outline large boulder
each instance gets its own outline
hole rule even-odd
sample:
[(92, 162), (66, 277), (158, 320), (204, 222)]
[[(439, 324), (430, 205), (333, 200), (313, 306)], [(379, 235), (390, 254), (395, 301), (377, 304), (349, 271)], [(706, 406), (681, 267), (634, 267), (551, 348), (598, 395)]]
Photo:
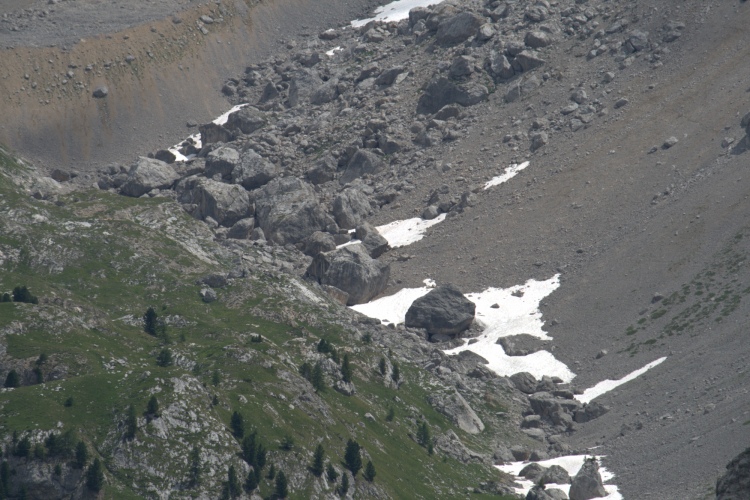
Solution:
[(451, 393), (435, 393), (428, 397), (429, 403), (438, 411), (451, 419), (453, 423), (465, 432), (472, 434), (477, 434), (484, 430), (485, 426), (466, 400), (455, 390)]
[(197, 176), (193, 176), (181, 180), (178, 186), (179, 195), (178, 201), (192, 207), (191, 215), (202, 220), (209, 216), (223, 226), (230, 227), (240, 220), (253, 215), (253, 206), (248, 192), (240, 186), (228, 184)]
[(322, 158), (311, 168), (305, 173), (306, 178), (313, 184), (316, 185), (322, 184), (334, 180), (337, 169), (337, 161), (329, 153)]
[(337, 78), (332, 78), (318, 87), (311, 95), (310, 100), (311, 104), (318, 105), (325, 104), (334, 100), (339, 96), (338, 88), (339, 82)]
[(406, 327), (425, 328), (431, 335), (455, 335), (467, 329), (475, 318), (475, 304), (466, 298), (456, 286), (451, 284), (446, 284), (435, 288), (425, 295), (414, 301), (406, 313), (405, 322)]
[(278, 169), (274, 164), (267, 160), (251, 149), (249, 149), (241, 154), (237, 163), (231, 174), (231, 178), (233, 183), (242, 185), (246, 189), (251, 190), (260, 188), (278, 176)]
[(302, 68), (295, 71), (290, 74), (290, 80), (288, 94), (288, 99), (287, 103), (289, 107), (295, 107), (299, 104), (309, 102), (312, 95), (320, 86), (323, 82), (316, 71), (312, 69)]
[(607, 493), (603, 486), (597, 459), (593, 458), (586, 459), (583, 465), (572, 481), (569, 493), (570, 500), (587, 500), (607, 496)]
[(201, 141), (204, 147), (205, 145), (218, 142), (227, 143), (232, 141), (236, 138), (235, 133), (225, 128), (224, 126), (213, 123), (210, 123), (199, 126), (199, 130), (201, 137)]
[(358, 149), (349, 161), (340, 179), (340, 184), (345, 184), (350, 182), (367, 174), (375, 174), (384, 168), (385, 162), (380, 156), (366, 149)]
[(263, 230), (267, 240), (282, 245), (290, 243), (294, 244), (302, 241), (316, 231), (324, 231), (330, 226), (336, 226), (334, 221), (319, 204), (313, 186), (295, 177), (275, 178), (255, 193), (256, 207), (256, 217), (259, 227)]
[(320, 284), (333, 286), (349, 294), (347, 305), (352, 305), (366, 303), (383, 291), (387, 285), (390, 274), (390, 265), (372, 259), (361, 245), (352, 245), (316, 255), (307, 270), (308, 276), (315, 278)]
[(345, 229), (353, 229), (371, 212), (371, 206), (368, 198), (360, 189), (354, 188), (347, 188), (337, 195), (333, 203), (333, 214), (336, 221), (340, 228)]
[(452, 46), (463, 42), (472, 36), (476, 34), (480, 26), (486, 21), (477, 15), (467, 11), (464, 11), (446, 19), (440, 22), (436, 35), (436, 40), (438, 44), (445, 46)]
[(388, 242), (378, 231), (375, 227), (367, 223), (363, 223), (356, 228), (355, 237), (360, 240), (362, 244), (370, 256), (375, 259), (379, 257), (388, 250), (391, 248)]
[(238, 130), (244, 134), (250, 134), (262, 128), (266, 125), (266, 119), (264, 114), (259, 110), (251, 106), (246, 106), (230, 114), (224, 127), (229, 130), (236, 131)]
[(206, 177), (212, 177), (219, 175), (224, 179), (228, 180), (231, 176), (233, 170), (239, 162), (240, 158), (239, 152), (233, 148), (228, 146), (224, 146), (210, 152), (206, 158), (205, 169), (204, 173)]
[(159, 160), (143, 157), (132, 165), (128, 173), (125, 183), (121, 186), (120, 191), (123, 195), (134, 197), (139, 197), (156, 188), (161, 189), (165, 189), (170, 188), (179, 177), (176, 171), (168, 164)]
[(425, 87), (424, 92), (420, 97), (417, 107), (417, 114), (430, 114), (435, 113), (448, 104), (459, 104), (463, 106), (470, 106), (478, 103), (486, 99), (489, 95), (489, 90), (483, 85), (473, 80), (460, 84), (452, 81), (446, 77), (442, 76), (435, 76)]
[(728, 471), (717, 480), (716, 489), (716, 500), (741, 500), (750, 498), (750, 448), (748, 448), (730, 461), (726, 467)]

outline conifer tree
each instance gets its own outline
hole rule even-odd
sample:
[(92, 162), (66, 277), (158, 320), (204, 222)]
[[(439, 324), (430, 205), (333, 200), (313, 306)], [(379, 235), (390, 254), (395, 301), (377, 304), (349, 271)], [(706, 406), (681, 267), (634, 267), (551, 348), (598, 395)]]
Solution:
[(126, 429), (124, 436), (125, 440), (130, 440), (134, 439), (136, 434), (137, 428), (137, 419), (134, 407), (131, 405), (128, 409), (125, 423)]
[(348, 354), (344, 354), (344, 355), (341, 367), (342, 378), (345, 383), (351, 383), (352, 379), (352, 368), (351, 368)]
[(363, 473), (363, 477), (369, 482), (373, 482), (376, 475), (376, 472), (374, 466), (371, 461), (368, 460)]
[(158, 400), (155, 395), (152, 395), (147, 404), (146, 414), (150, 418), (155, 418), (159, 416), (159, 405)]
[(380, 374), (384, 376), (385, 375), (387, 370), (387, 366), (386, 361), (384, 357), (381, 357), (379, 361), (379, 368)]
[(200, 449), (198, 446), (194, 446), (191, 452), (190, 457), (190, 485), (194, 487), (201, 484), (202, 464), (200, 453)]
[(341, 496), (345, 496), (348, 492), (349, 486), (349, 481), (348, 474), (344, 473), (342, 477), (341, 485), (340, 486), (339, 491)]
[(16, 370), (10, 370), (5, 380), (4, 387), (9, 388), (16, 388), (20, 386), (20, 377)]
[(234, 411), (231, 418), (230, 425), (233, 434), (237, 439), (241, 439), (244, 437), (245, 429), (244, 422), (244, 418), (240, 412)]
[(322, 369), (322, 366), (320, 362), (317, 362), (314, 367), (311, 376), (311, 382), (316, 392), (322, 392), (325, 388), (325, 382)]
[(283, 471), (279, 471), (276, 476), (275, 485), (275, 494), (277, 498), (286, 498), (288, 495), (288, 484), (287, 479)]
[(324, 470), (324, 458), (325, 453), (322, 444), (318, 444), (314, 453), (313, 461), (310, 469), (313, 475), (319, 477), (323, 474)]
[(89, 467), (86, 478), (86, 485), (91, 491), (98, 492), (102, 489), (104, 482), (104, 476), (103, 467), (99, 459), (100, 458), (96, 458), (91, 466)]
[(326, 475), (327, 473), (327, 478), (329, 482), (334, 483), (337, 481), (339, 475), (335, 468), (333, 466), (331, 462), (329, 462), (327, 468)]
[(251, 493), (258, 488), (259, 482), (255, 470), (250, 470), (246, 479), (245, 486), (245, 490), (249, 493)]
[(86, 465), (89, 457), (88, 449), (86, 445), (83, 441), (79, 441), (76, 447), (75, 454), (75, 468), (79, 469), (83, 469)]
[(144, 325), (144, 331), (150, 335), (157, 336), (158, 316), (156, 312), (153, 307), (149, 307), (143, 317)]
[(392, 380), (398, 384), (400, 380), (400, 369), (398, 363), (393, 362), (392, 367), (392, 375), (391, 373)]
[(347, 443), (344, 460), (347, 467), (352, 473), (352, 475), (356, 477), (357, 474), (362, 467), (362, 462), (360, 454), (360, 446), (355, 440), (349, 439)]
[(267, 475), (267, 477), (269, 480), (273, 480), (276, 476), (276, 469), (274, 464), (272, 463), (269, 468)]
[(242, 489), (237, 476), (236, 470), (234, 465), (231, 465), (228, 470), (228, 477), (226, 485), (226, 489), (229, 498), (235, 498), (239, 497), (242, 493)]

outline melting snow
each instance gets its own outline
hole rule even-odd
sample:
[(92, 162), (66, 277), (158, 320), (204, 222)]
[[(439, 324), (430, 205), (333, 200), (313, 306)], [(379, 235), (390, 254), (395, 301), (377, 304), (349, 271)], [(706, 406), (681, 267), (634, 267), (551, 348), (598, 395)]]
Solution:
[[(480, 293), (470, 293), (465, 296), (476, 304), (476, 320), (484, 329), (483, 333), (469, 344), (467, 339), (465, 345), (445, 351), (449, 355), (469, 350), (485, 358), (489, 363), (487, 367), (502, 376), (508, 376), (525, 370), (540, 379), (544, 375), (560, 377), (565, 382), (572, 380), (575, 375), (565, 364), (555, 359), (553, 355), (546, 351), (540, 351), (524, 356), (507, 356), (497, 341), (501, 337), (526, 333), (543, 340), (551, 339), (543, 330), (542, 315), (538, 308), (540, 301), (559, 287), (559, 274), (545, 281), (530, 280), (525, 284), (504, 289), (490, 288)], [(406, 313), (413, 301), (429, 292), (431, 287), (426, 286), (421, 288), (403, 289), (393, 295), (381, 298), (352, 308), (363, 314), (390, 323), (400, 324), (404, 322)]]
[(343, 50), (342, 47), (338, 46), (336, 46), (330, 50), (325, 52), (326, 55), (330, 57), (332, 57), (333, 56), (335, 52)]
[[(246, 104), (234, 105), (230, 110), (229, 110), (213, 120), (213, 123), (219, 125), (224, 125), (228, 120), (229, 115), (248, 105)], [(168, 149), (176, 156), (176, 161), (186, 161), (190, 158), (180, 153), (179, 149), (185, 141), (184, 140)], [(185, 140), (191, 140), (199, 151), (202, 147), (201, 136), (199, 132), (190, 136)]]
[(484, 185), (484, 190), (490, 189), (489, 188), (503, 183), (514, 177), (516, 175), (522, 170), (529, 166), (530, 162), (528, 161), (519, 164), (513, 164), (505, 170), (502, 174), (493, 178)]
[(607, 379), (598, 383), (594, 386), (586, 390), (580, 395), (576, 395), (574, 398), (583, 403), (588, 403), (594, 399), (636, 378), (652, 368), (660, 364), (668, 358), (662, 357), (650, 363), (639, 369), (634, 371), (622, 378), (617, 380), (613, 380)]
[(352, 27), (358, 27), (363, 26), (372, 21), (395, 22), (408, 18), (409, 11), (413, 8), (439, 4), (443, 0), (397, 0), (385, 5), (377, 8), (374, 12), (375, 16), (371, 18), (351, 21)]
[[(406, 246), (421, 240), (425, 236), (427, 229), (445, 220), (446, 214), (442, 214), (431, 220), (425, 220), (418, 217), (409, 219), (392, 222), (388, 224), (375, 227), (378, 231), (388, 242), (391, 248), (396, 248)], [(362, 243), (355, 239), (338, 246), (340, 248), (354, 244)]]
[[(578, 473), (588, 455), (572, 455), (535, 462), (544, 467), (549, 467), (553, 465), (557, 465), (565, 469), (572, 478)], [(522, 469), (531, 462), (513, 462), (509, 464), (495, 466), (502, 471), (517, 476)], [(622, 500), (623, 498), (616, 485), (611, 485), (605, 484), (604, 487), (608, 494), (601, 500)], [(528, 492), (534, 485), (532, 481), (521, 478), (517, 478), (516, 482), (520, 484), (521, 488), (515, 488), (516, 493), (525, 497)], [(615, 476), (600, 464), (599, 471), (604, 483), (609, 481)], [(562, 489), (567, 495), (571, 486), (568, 484), (560, 485), (554, 484), (550, 484), (546, 487)], [(600, 462), (601, 456), (596, 457)]]

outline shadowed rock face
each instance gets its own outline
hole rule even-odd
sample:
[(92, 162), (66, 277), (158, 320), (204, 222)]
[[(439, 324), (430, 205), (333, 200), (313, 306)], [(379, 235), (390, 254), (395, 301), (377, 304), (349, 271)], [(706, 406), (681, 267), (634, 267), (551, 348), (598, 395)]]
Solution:
[(351, 245), (334, 251), (321, 253), (316, 256), (307, 271), (308, 275), (317, 279), (320, 284), (333, 286), (349, 294), (346, 305), (353, 305), (366, 303), (384, 290), (387, 285), (390, 274), (390, 266), (371, 258), (362, 245)]
[(727, 466), (727, 472), (717, 480), (716, 489), (716, 500), (738, 500), (750, 498), (750, 447), (732, 460)]
[(424, 328), (432, 335), (456, 335), (465, 330), (471, 325), (475, 315), (475, 304), (466, 298), (456, 286), (451, 284), (446, 284), (436, 288), (414, 302), (406, 313), (405, 322), (406, 327)]
[(573, 479), (571, 486), (569, 495), (571, 500), (588, 500), (603, 497), (607, 495), (606, 491), (603, 486), (601, 477), (599, 473), (598, 463), (596, 459), (587, 459), (580, 470)]

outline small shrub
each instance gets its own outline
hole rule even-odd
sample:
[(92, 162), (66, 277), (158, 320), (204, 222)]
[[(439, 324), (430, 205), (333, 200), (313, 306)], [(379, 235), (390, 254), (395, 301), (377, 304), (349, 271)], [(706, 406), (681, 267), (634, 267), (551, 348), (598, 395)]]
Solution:
[(64, 402), (64, 406), (67, 407), (72, 407), (74, 404), (74, 399), (71, 395), (71, 397), (68, 397)]
[(25, 303), (38, 304), (38, 298), (30, 293), (26, 286), (19, 286), (14, 288), (12, 298), (14, 302)]
[(338, 472), (336, 470), (333, 466), (329, 461), (326, 472), (328, 481), (332, 483), (336, 482), (339, 476)]
[(294, 445), (294, 440), (292, 436), (286, 435), (282, 440), (280, 446), (281, 449), (285, 451), (290, 451), (293, 449)]
[(20, 387), (20, 377), (16, 370), (11, 370), (8, 374), (4, 383), (4, 387), (9, 388), (15, 388)]
[(172, 354), (170, 350), (166, 348), (162, 349), (157, 357), (157, 362), (158, 366), (165, 367), (171, 366), (173, 363), (173, 359)]
[(363, 473), (363, 477), (369, 482), (373, 482), (376, 475), (376, 472), (374, 466), (371, 461), (368, 461), (367, 465), (366, 465)]

